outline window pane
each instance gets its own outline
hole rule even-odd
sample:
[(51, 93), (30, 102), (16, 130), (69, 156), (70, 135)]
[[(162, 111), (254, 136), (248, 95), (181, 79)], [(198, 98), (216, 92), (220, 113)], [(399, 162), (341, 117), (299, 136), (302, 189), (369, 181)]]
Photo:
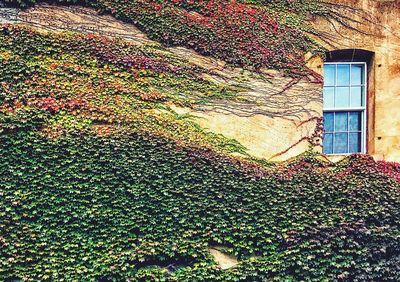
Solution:
[(336, 88), (335, 103), (335, 107), (338, 108), (347, 107), (349, 106), (350, 92), (350, 88), (348, 87), (338, 87)]
[(323, 146), (323, 150), (324, 154), (332, 154), (333, 152), (333, 134), (324, 134)]
[(361, 87), (351, 87), (351, 91), (350, 106), (353, 107), (360, 107), (364, 106), (364, 86), (359, 86)]
[(324, 64), (324, 89), (323, 93), (324, 119), (324, 131), (323, 150), (325, 154), (341, 154), (362, 152), (363, 144), (363, 121), (365, 117), (364, 108), (366, 104), (366, 87), (365, 83), (366, 75), (366, 68), (364, 64), (340, 63), (335, 64)]
[(350, 112), (349, 115), (349, 131), (361, 131), (362, 129), (362, 125), (361, 112)]
[(324, 87), (324, 107), (327, 108), (333, 108), (334, 106), (334, 96), (335, 88), (333, 87)]
[(324, 131), (327, 132), (333, 132), (334, 130), (334, 113), (332, 112), (327, 112), (329, 113), (324, 113)]
[(350, 133), (349, 136), (349, 153), (360, 153), (361, 151), (361, 133)]
[(335, 114), (335, 132), (339, 132), (348, 131), (348, 113), (346, 112), (338, 112), (336, 113)]
[(352, 65), (351, 68), (351, 84), (354, 85), (363, 85), (364, 83), (364, 65)]
[(337, 85), (340, 86), (346, 86), (350, 85), (350, 65), (348, 64), (341, 64), (337, 65)]
[(335, 85), (336, 69), (336, 65), (332, 65), (328, 64), (326, 65), (324, 65), (324, 85), (327, 86), (333, 86)]
[(334, 134), (334, 153), (338, 154), (347, 153), (348, 153), (348, 134), (346, 133), (338, 133)]

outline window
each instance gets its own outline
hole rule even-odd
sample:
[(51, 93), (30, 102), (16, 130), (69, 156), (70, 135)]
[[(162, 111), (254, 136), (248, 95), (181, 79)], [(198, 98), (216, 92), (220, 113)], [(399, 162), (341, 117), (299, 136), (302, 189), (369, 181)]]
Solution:
[(324, 103), (323, 107), (324, 115), (324, 140), (323, 142), (325, 154), (340, 154), (365, 153), (366, 149), (366, 79), (366, 63), (326, 63), (324, 66), (324, 86), (323, 97)]

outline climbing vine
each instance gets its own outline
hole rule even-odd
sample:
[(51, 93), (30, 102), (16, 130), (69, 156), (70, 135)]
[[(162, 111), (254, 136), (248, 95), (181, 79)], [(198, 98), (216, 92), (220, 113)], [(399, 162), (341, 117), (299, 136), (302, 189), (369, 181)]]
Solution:
[(11, 26), (0, 26), (0, 121), (0, 130), (5, 133), (34, 125), (36, 129), (48, 136), (56, 137), (75, 130), (86, 131), (98, 131), (102, 134), (109, 134), (114, 131), (129, 130), (141, 130), (148, 131), (195, 144), (210, 146), (223, 150), (234, 151), (244, 151), (236, 142), (211, 133), (206, 133), (185, 115), (180, 116), (170, 109), (171, 105), (190, 107), (200, 104), (206, 104), (213, 99), (234, 99), (236, 91), (206, 80), (202, 77), (204, 71), (178, 58), (167, 52), (151, 46), (138, 47), (132, 44), (116, 40), (109, 40), (102, 37), (64, 33), (56, 34), (42, 34), (28, 29)]
[[(81, 1), (67, 0), (61, 2), (68, 3), (89, 5), (125, 21), (133, 23), (143, 30), (149, 37), (171, 46), (185, 46), (195, 50), (205, 55), (210, 55), (223, 60), (233, 65), (256, 70), (263, 68), (269, 68), (281, 70), (292, 76), (303, 76), (311, 71), (306, 68), (304, 54), (308, 52), (315, 55), (322, 54), (323, 48), (308, 35), (312, 30), (306, 20), (307, 14), (329, 15), (330, 7), (317, 0), (287, 1), (259, 1), (203, 0), (199, 1), (179, 0), (144, 0), (126, 1), (111, 0)], [(6, 0), (8, 4), (26, 7), (36, 3), (36, 1), (22, 1)]]
[[(271, 164), (258, 160), (243, 160), (226, 154), (234, 152), (244, 153), (244, 148), (232, 140), (203, 131), (185, 115), (178, 115), (170, 109), (174, 105), (192, 107), (218, 99), (237, 99), (236, 90), (205, 79), (207, 71), (193, 65), (156, 46), (141, 46), (96, 36), (70, 33), (44, 34), (21, 27), (2, 25), (0, 31), (0, 232), (0, 281), (333, 281), (400, 281), (400, 169), (398, 163), (376, 162), (369, 156), (352, 156), (337, 164), (332, 164), (309, 152), (284, 164)], [(98, 0), (85, 3), (124, 20), (134, 22), (150, 36), (168, 45), (183, 45), (242, 67), (256, 70), (265, 67), (283, 70), (289, 75), (300, 76), (306, 72), (304, 52), (319, 53), (319, 46), (307, 36), (306, 16), (327, 14), (330, 10), (319, 1), (182, 1), (124, 1)], [(240, 264), (234, 268), (224, 271), (217, 266), (208, 251), (209, 245), (222, 244), (226, 251), (238, 257)], [(317, 142), (321, 134), (320, 119), (314, 118), (318, 125), (309, 142)], [(34, 1), (6, 1), (10, 4), (28, 6)]]
[[(368, 156), (355, 156), (336, 165), (332, 165), (311, 155), (306, 155), (287, 164), (269, 168), (244, 163), (209, 150), (179, 145), (174, 141), (139, 132), (120, 135), (72, 134), (52, 140), (33, 131), (22, 130), (17, 133), (0, 135), (0, 151), (2, 158), (0, 173), (0, 280), (56, 281), (211, 281), (320, 280), (396, 281), (400, 278), (399, 265), (400, 254), (399, 227), (400, 184), (391, 175), (399, 173), (397, 166), (376, 162)], [(219, 269), (208, 252), (208, 245), (222, 244), (227, 251), (237, 256), (240, 262), (237, 267), (224, 271)]]

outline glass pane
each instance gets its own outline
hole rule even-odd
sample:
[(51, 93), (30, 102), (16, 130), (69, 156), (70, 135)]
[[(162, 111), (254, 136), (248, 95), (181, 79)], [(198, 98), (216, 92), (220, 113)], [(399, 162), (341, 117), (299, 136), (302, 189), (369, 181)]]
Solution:
[(350, 85), (350, 65), (348, 64), (338, 64), (337, 67), (337, 85), (340, 86), (346, 86)]
[(351, 87), (351, 91), (350, 106), (353, 107), (360, 107), (364, 106), (364, 86), (359, 86), (361, 87)]
[(336, 113), (335, 114), (335, 132), (339, 132), (348, 131), (348, 113), (346, 112), (338, 112)]
[(346, 133), (338, 133), (334, 134), (334, 153), (338, 154), (347, 153), (348, 153), (348, 134)]
[(326, 65), (324, 65), (324, 85), (327, 86), (333, 86), (335, 85), (336, 69), (336, 65), (332, 65), (328, 64)]
[(323, 146), (323, 150), (324, 154), (332, 154), (333, 152), (333, 134), (324, 134)]
[(362, 125), (361, 112), (350, 112), (349, 115), (349, 131), (361, 131), (362, 127)]
[(350, 133), (349, 136), (349, 153), (360, 153), (361, 151), (361, 133)]
[(354, 85), (363, 85), (364, 83), (364, 65), (352, 65), (351, 68), (351, 84)]
[(324, 131), (327, 132), (333, 132), (334, 130), (334, 113), (332, 112), (327, 112), (329, 113), (324, 113)]
[(338, 108), (347, 107), (349, 106), (350, 92), (350, 88), (348, 87), (338, 87), (336, 88), (335, 103), (335, 107)]
[(324, 87), (324, 107), (327, 108), (333, 108), (334, 106), (334, 96), (335, 88), (333, 87)]

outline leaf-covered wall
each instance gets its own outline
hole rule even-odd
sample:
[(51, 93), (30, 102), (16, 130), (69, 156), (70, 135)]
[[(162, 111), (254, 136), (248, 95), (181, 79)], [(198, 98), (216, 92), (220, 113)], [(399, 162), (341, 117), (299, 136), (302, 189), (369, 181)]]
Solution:
[(60, 7), (44, 5), (35, 7), (24, 11), (11, 10), (11, 16), (7, 21), (11, 23), (19, 22), (29, 26), (50, 31), (55, 30), (71, 30), (81, 32), (99, 32), (103, 35), (123, 38), (135, 45), (152, 45), (205, 70), (203, 78), (210, 79), (222, 87), (235, 89), (236, 99), (226, 99), (222, 96), (211, 99), (206, 103), (200, 103), (184, 104), (171, 101), (167, 102), (176, 112), (183, 114), (191, 114), (197, 117), (196, 121), (203, 127), (215, 133), (221, 133), (230, 138), (236, 139), (246, 147), (251, 155), (264, 158), (270, 158), (276, 155), (275, 160), (288, 158), (296, 155), (308, 149), (311, 144), (319, 148), (320, 136), (315, 135), (318, 119), (321, 115), (321, 92), (320, 77), (310, 70), (303, 73), (301, 77), (294, 78), (279, 72), (262, 69), (257, 73), (239, 68), (234, 68), (225, 62), (209, 56), (203, 56), (189, 49), (180, 47), (167, 48), (148, 38), (146, 34), (140, 31), (132, 25), (117, 21), (111, 17), (98, 15), (94, 10), (80, 7)]
[(322, 33), (330, 36), (329, 44), (324, 45), (330, 50), (353, 49), (365, 50), (374, 53), (371, 59), (366, 58), (368, 63), (368, 91), (367, 96), (368, 120), (367, 124), (368, 132), (368, 153), (376, 158), (400, 162), (400, 114), (398, 110), (400, 103), (398, 98), (400, 94), (400, 72), (399, 68), (400, 54), (400, 3), (396, 0), (383, 1), (363, 0), (359, 1), (341, 0), (336, 2), (340, 5), (348, 5), (348, 9), (342, 13), (344, 18), (350, 18), (354, 20), (350, 28), (328, 20), (320, 18), (315, 22), (315, 27)]
[[(400, 169), (397, 163), (377, 162), (370, 156), (352, 156), (336, 164), (311, 151), (285, 163), (274, 164), (253, 156), (266, 151), (265, 157), (296, 154), (311, 147), (319, 147), (321, 134), (321, 78), (317, 73), (322, 60), (305, 61), (323, 49), (312, 38), (320, 35), (320, 44), (328, 44), (330, 37), (320, 29), (311, 26), (308, 21), (311, 17), (321, 17), (345, 27), (348, 20), (336, 12), (350, 9), (315, 1), (130, 1), (102, 1), (81, 2), (93, 8), (37, 6), (15, 14), (16, 10), (5, 10), (8, 23), (0, 26), (0, 246), (0, 280), (9, 281), (393, 281), (400, 280)], [(238, 258), (239, 265), (222, 271), (208, 251), (214, 245), (222, 246), (223, 251)], [(34, 5), (32, 1), (7, 1), (7, 5)], [(95, 12), (93, 7), (119, 18), (121, 22)], [(94, 30), (101, 31), (101, 35), (90, 33)], [(25, 26), (15, 25), (16, 19)]]

